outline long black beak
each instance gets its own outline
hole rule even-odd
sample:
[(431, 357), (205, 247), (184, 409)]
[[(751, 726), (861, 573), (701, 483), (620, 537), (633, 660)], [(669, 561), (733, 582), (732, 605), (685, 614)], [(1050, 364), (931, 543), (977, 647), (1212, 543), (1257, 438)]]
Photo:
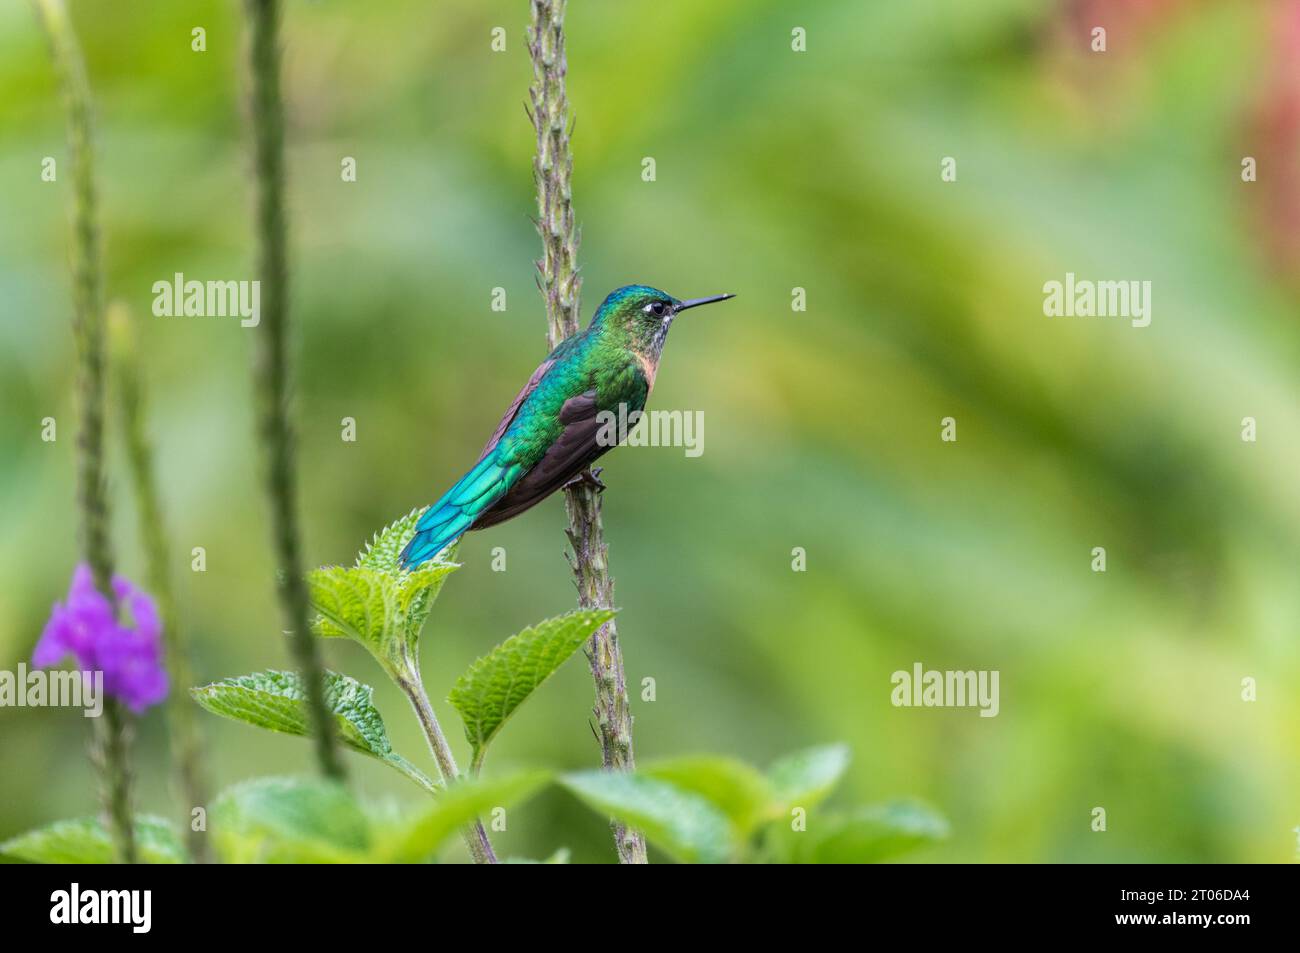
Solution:
[(713, 296), (694, 299), (684, 301), (677, 305), (674, 310), (678, 313), (687, 309), (709, 304), (729, 299), (736, 296), (733, 294), (722, 294)]

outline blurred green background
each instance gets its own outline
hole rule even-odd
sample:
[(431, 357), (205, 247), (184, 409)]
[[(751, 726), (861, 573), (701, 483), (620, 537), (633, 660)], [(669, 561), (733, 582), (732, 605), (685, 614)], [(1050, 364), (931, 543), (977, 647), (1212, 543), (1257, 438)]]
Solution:
[[(906, 0), (819, 3), (572, 0), (567, 23), (586, 320), (608, 289), (637, 280), (685, 297), (732, 290), (738, 300), (682, 320), (672, 334), (651, 407), (704, 411), (705, 452), (629, 447), (607, 457), (605, 513), (629, 682), (656, 679), (657, 701), (634, 701), (638, 758), (715, 750), (763, 763), (793, 748), (842, 738), (855, 754), (839, 803), (917, 795), (950, 817), (952, 838), (913, 859), (956, 861), (1293, 861), (1300, 815), (1300, 583), (1300, 353), (1295, 236), (1300, 235), (1300, 17), (1294, 4)], [(285, 24), (302, 506), (309, 564), (344, 563), (381, 524), (437, 497), (466, 467), (544, 351), (544, 319), (534, 277), (525, 0), (289, 4)], [(289, 663), (277, 620), (249, 397), (251, 334), (232, 319), (151, 317), (154, 280), (251, 278), (250, 182), (243, 123), (242, 34), (235, 2), (73, 2), (97, 103), (107, 293), (139, 317), (180, 597), (203, 681)], [(45, 44), (25, 3), (0, 5), (0, 499), (0, 668), (26, 659), (76, 560), (64, 124)], [(455, 740), (460, 726), (443, 698), (457, 672), (507, 634), (573, 605), (558, 498), (501, 527), (470, 536), (422, 641), (426, 681)], [(0, 709), (0, 837), (94, 808), (86, 721), (71, 711)], [(530, 702), (496, 745), (490, 765), (593, 766), (589, 673), (576, 658)], [(613, 858), (605, 823), (556, 789), (514, 812), (501, 852), (539, 857), (567, 844), (578, 861)], [(929, 668), (1000, 670), (1001, 713), (891, 707), (889, 674), (919, 661)], [(1044, 317), (1042, 285), (1070, 271), (1084, 278), (1153, 281), (1153, 322)], [(204, 715), (217, 782), (310, 769), (308, 745)], [(423, 742), (403, 700), (358, 647), (328, 643), (327, 663), (374, 684), (396, 748), (426, 765)], [(175, 815), (159, 712), (141, 726), (139, 800), (144, 808)], [(120, 447), (113, 447), (119, 568), (144, 575)], [(363, 792), (418, 802), (418, 792), (377, 762), (348, 756)], [(1089, 52), (1092, 26), (1108, 28), (1108, 52)], [(58, 183), (39, 180), (44, 155), (60, 160)], [(1241, 182), (1242, 156), (1258, 158), (1259, 182)], [(206, 547), (207, 573), (189, 571), (190, 547)], [(1090, 571), (1092, 546), (1107, 547), (1108, 572)], [(957, 418), (958, 442), (939, 441), (942, 417)], [(341, 157), (357, 158), (358, 182), (340, 181)], [(957, 182), (940, 182), (941, 157), (957, 158)], [(58, 418), (58, 442), (38, 438), (44, 416)], [(507, 548), (508, 572), (490, 571), (492, 547)], [(1242, 417), (1258, 419), (1258, 442), (1241, 441)], [(1093, 807), (1107, 808), (1108, 831), (1089, 830)], [(207, 53), (190, 51), (193, 27), (207, 29)], [(1258, 701), (1241, 701), (1242, 678), (1258, 679)], [(790, 571), (794, 546), (807, 549), (807, 572)], [(793, 27), (807, 29), (807, 52), (791, 51)], [(356, 443), (339, 439), (345, 416), (357, 419)], [(490, 310), (492, 288), (506, 288), (508, 310)], [(495, 26), (507, 29), (507, 51), (490, 51)], [(806, 288), (807, 311), (791, 311), (793, 287)], [(657, 181), (641, 181), (644, 156), (656, 158)]]

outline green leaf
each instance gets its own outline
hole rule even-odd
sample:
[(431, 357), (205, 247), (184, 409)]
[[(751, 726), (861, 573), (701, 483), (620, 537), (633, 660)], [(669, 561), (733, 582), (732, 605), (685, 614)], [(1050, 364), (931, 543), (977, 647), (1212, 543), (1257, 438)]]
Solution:
[(411, 571), (402, 573), (396, 580), (398, 595), (398, 605), (401, 612), (400, 623), (405, 637), (410, 645), (414, 646), (447, 576), (459, 568), (459, 564), (430, 561)]
[(513, 635), (477, 661), (458, 679), (448, 699), (461, 715), (473, 753), (472, 764), (481, 764), (487, 746), (508, 719), (527, 697), (584, 643), (595, 630), (615, 615), (611, 610), (579, 610), (543, 622)]
[(427, 562), (413, 571), (394, 574), (387, 571), (365, 567), (325, 567), (307, 573), (309, 597), (318, 616), (313, 623), (313, 632), (322, 637), (347, 637), (363, 645), (380, 663), (391, 676), (409, 675), (417, 654), (418, 638), (446, 576), (460, 567), (451, 563)]
[[(216, 714), (274, 731), (297, 735), (308, 734), (305, 687), (298, 672), (272, 670), (224, 679), (190, 691), (202, 707)], [(348, 676), (327, 670), (325, 674), (325, 691), (327, 704), (336, 716), (342, 740), (355, 749), (382, 759), (392, 752), (382, 718), (371, 702), (372, 688)]]
[(371, 570), (399, 579), (404, 596), (402, 609), (407, 613), (406, 626), (416, 626), (416, 635), (426, 619), (447, 575), (459, 567), (454, 561), (458, 543), (448, 548), (437, 562), (428, 562), (413, 570), (406, 570), (401, 566), (400, 557), (402, 551), (415, 534), (417, 523), (426, 508), (418, 508), (381, 530), (357, 557), (355, 568)]
[(806, 832), (783, 832), (782, 839), (787, 861), (795, 863), (838, 864), (854, 864), (879, 862), (944, 839), (948, 836), (949, 826), (943, 817), (927, 807), (913, 802), (893, 802), (888, 804), (859, 807), (851, 812), (810, 819)]
[[(17, 836), (0, 844), (0, 854), (15, 860), (47, 864), (110, 864), (115, 862), (111, 837), (100, 821), (94, 818), (80, 818), (61, 821)], [(177, 864), (186, 862), (186, 855), (174, 826), (164, 819), (149, 815), (137, 815), (134, 822), (135, 845), (141, 863)]]
[(717, 863), (726, 861), (732, 854), (735, 846), (732, 832), (726, 816), (706, 798), (658, 778), (618, 772), (589, 771), (564, 775), (560, 781), (578, 797), (594, 809), (642, 831), (648, 839), (676, 859), (684, 862)]
[(679, 788), (702, 796), (725, 813), (738, 832), (744, 836), (762, 820), (776, 816), (782, 808), (775, 803), (775, 793), (769, 780), (749, 764), (733, 758), (703, 755), (682, 757), (650, 763), (639, 768), (639, 774), (669, 782)]
[(406, 681), (417, 677), (418, 639), (447, 576), (460, 567), (449, 559), (455, 554), (456, 546), (449, 548), (438, 561), (429, 561), (410, 571), (401, 567), (399, 555), (413, 536), (422, 510), (415, 510), (378, 532), (359, 554), (353, 567), (333, 566), (313, 570), (306, 575), (309, 597), (317, 615), (312, 624), (313, 633), (326, 638), (350, 638), (365, 647), (396, 682)]
[(380, 645), (388, 628), (388, 619), (397, 613), (395, 590), (387, 575), (377, 570), (331, 566), (310, 571), (307, 575), (310, 599), (320, 616), (315, 625), (316, 633), (324, 637), (350, 637), (369, 648)]
[[(274, 731), (301, 736), (310, 734), (305, 688), (298, 672), (266, 671), (222, 680), (209, 685), (191, 689), (191, 693), (201, 706), (218, 715)], [(324, 674), (326, 702), (335, 717), (340, 739), (350, 747), (387, 763), (429, 790), (435, 790), (433, 782), (416, 767), (393, 751), (381, 715), (372, 702), (372, 688), (348, 676), (328, 671)]]
[(376, 533), (374, 537), (358, 555), (355, 565), (361, 568), (373, 569), (388, 574), (395, 575), (402, 571), (400, 564), (400, 554), (415, 533), (418, 521), (425, 508), (417, 508)]
[(216, 850), (226, 863), (345, 863), (366, 861), (372, 841), (368, 818), (343, 785), (325, 780), (271, 777), (246, 781), (222, 792), (215, 801), (209, 817)]
[(431, 804), (416, 815), (390, 829), (383, 837), (375, 853), (386, 862), (401, 863), (419, 863), (432, 857), (450, 836), (482, 815), (499, 808), (506, 808), (527, 798), (549, 780), (548, 772), (532, 771), (489, 780), (467, 779), (451, 784), (438, 793)]
[(824, 799), (838, 782), (848, 765), (850, 756), (846, 744), (832, 744), (804, 750), (782, 758), (769, 767), (767, 775), (775, 792), (781, 814), (794, 807), (810, 808)]

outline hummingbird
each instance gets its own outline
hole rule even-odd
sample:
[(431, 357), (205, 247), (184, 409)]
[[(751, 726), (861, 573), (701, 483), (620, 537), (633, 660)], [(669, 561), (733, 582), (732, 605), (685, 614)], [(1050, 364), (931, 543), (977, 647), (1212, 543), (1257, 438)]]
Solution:
[(628, 285), (611, 292), (599, 306), (587, 328), (561, 342), (536, 369), (506, 411), (472, 468), (418, 519), (416, 533), (401, 553), (403, 568), (411, 569), (433, 558), (468, 531), (486, 528), (517, 516), (576, 479), (604, 487), (588, 467), (616, 444), (602, 424), (624, 404), (628, 418), (644, 409), (655, 380), (666, 337), (676, 317), (688, 309), (733, 298), (731, 293), (683, 301), (647, 285)]

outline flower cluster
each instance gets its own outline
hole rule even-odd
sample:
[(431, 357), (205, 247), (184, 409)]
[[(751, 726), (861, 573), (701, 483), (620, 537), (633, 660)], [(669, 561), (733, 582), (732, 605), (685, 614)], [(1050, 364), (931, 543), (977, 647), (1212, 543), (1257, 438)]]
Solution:
[(137, 714), (166, 698), (168, 687), (162, 658), (161, 623), (155, 602), (148, 595), (120, 576), (113, 577), (112, 587), (120, 609), (120, 617), (108, 599), (96, 588), (90, 568), (84, 563), (76, 567), (65, 604), (56, 604), (33, 653), (33, 664), (38, 667), (56, 666), (69, 655), (73, 656), (79, 669), (87, 673), (99, 671), (103, 673), (105, 693), (118, 699)]

